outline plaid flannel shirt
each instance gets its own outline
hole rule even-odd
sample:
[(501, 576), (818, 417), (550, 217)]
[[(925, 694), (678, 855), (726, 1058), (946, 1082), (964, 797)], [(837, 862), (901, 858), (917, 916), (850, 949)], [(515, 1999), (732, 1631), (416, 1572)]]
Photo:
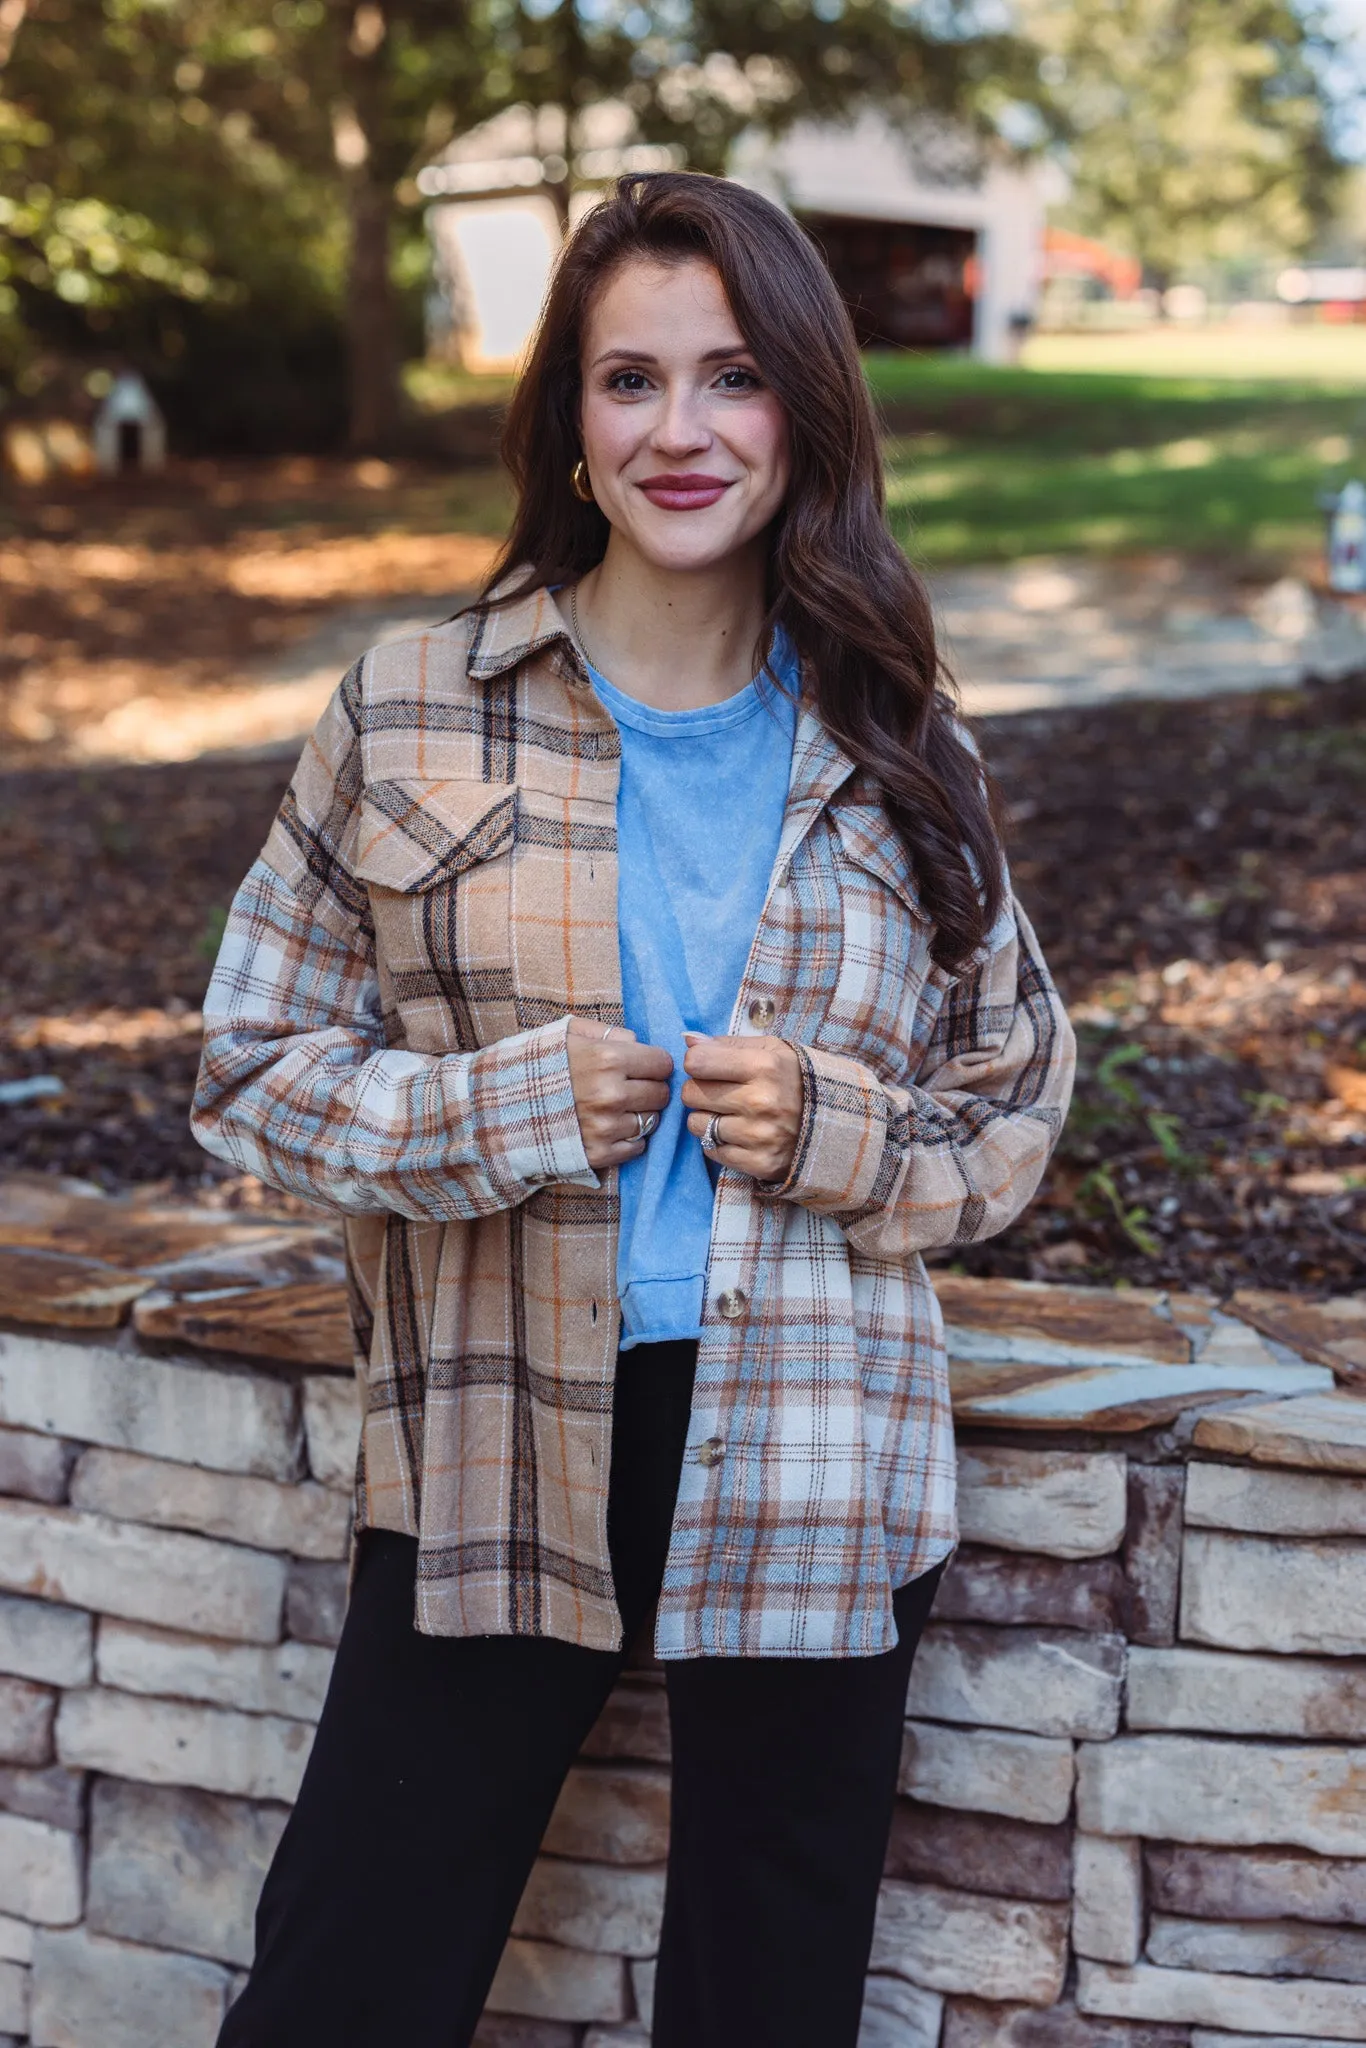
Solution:
[[(605, 1522), (616, 1350), (617, 1177), (590, 1169), (577, 1125), (566, 1044), (568, 1014), (621, 1023), (615, 815), (621, 746), (547, 591), (372, 650), (348, 673), (306, 748), (263, 852), (238, 893), (205, 1005), (206, 1041), (193, 1118), (199, 1140), (221, 1159), (345, 1214), (364, 1416), (356, 1521), (419, 1538), (416, 1626), (433, 1634), (544, 1634), (602, 1650), (620, 1644)], [(1025, 916), (1009, 906), (962, 977), (938, 970), (903, 850), (872, 789), (807, 708), (799, 720), (780, 846), (731, 1029), (780, 1034), (797, 1049), (805, 1086), (804, 1119), (788, 1180), (770, 1189), (729, 1168), (719, 1174), (690, 1431), (656, 1627), (658, 1655), (864, 1655), (895, 1642), (890, 1592), (948, 1554), (956, 1541), (953, 1438), (941, 1320), (919, 1253), (984, 1238), (1010, 1222), (1035, 1190), (1067, 1109), (1073, 1037)]]

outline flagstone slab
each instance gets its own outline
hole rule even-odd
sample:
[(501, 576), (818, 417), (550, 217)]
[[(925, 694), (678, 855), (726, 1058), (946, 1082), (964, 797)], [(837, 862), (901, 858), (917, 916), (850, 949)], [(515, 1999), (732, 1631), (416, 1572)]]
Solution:
[(307, 1282), (345, 1285), (346, 1271), (342, 1233), (333, 1225), (278, 1225), (262, 1236), (258, 1228), (242, 1233), (225, 1233), (222, 1242), (153, 1264), (147, 1269), (162, 1286), (180, 1295), (230, 1287), (274, 1287)]
[(1126, 1532), (1126, 1460), (1116, 1452), (1086, 1452), (961, 1443), (957, 1459), (959, 1527), (965, 1541), (1021, 1553), (1039, 1552), (1070, 1560), (1105, 1556), (1118, 1548)]
[(1174, 1642), (1178, 1616), (1183, 1504), (1186, 1484), (1185, 1467), (1130, 1464), (1128, 1475), (1128, 1520), (1122, 1562), (1125, 1597), (1122, 1610), (1124, 1631), (1131, 1641), (1154, 1646)]
[(939, 1807), (899, 1797), (895, 1804), (885, 1864), (885, 1875), (978, 1892), (1065, 1903), (1071, 1895), (1072, 1830), (1066, 1821), (1046, 1825), (993, 1813)]
[[(964, 1361), (951, 1356), (949, 1368), (954, 1417), (959, 1426), (976, 1424), (1023, 1429), (1079, 1429), (1126, 1434), (1170, 1422), (1191, 1406), (1241, 1393), (1292, 1396), (1331, 1392), (1334, 1377), (1328, 1368), (1309, 1364), (1162, 1364), (1142, 1361), (1100, 1366), (1033, 1366)], [(1363, 1454), (1366, 1459), (1366, 1403), (1362, 1403)]]
[(352, 1336), (345, 1285), (339, 1282), (324, 1281), (268, 1286), (248, 1286), (178, 1294), (162, 1291), (143, 1296), (134, 1310), (134, 1328), (145, 1338), (305, 1364), (349, 1367), (352, 1362)]
[(1310, 1980), (1277, 1981), (1234, 1973), (1177, 1970), (1142, 1962), (1129, 1968), (1079, 1959), (1076, 2003), (1084, 2013), (1110, 2017), (1185, 2023), (1245, 2033), (1324, 2037), (1334, 2041), (1360, 2041), (1366, 2038), (1366, 1986)]
[(101, 1198), (78, 1198), (60, 1217), (37, 1220), (0, 1214), (0, 1241), (8, 1247), (41, 1250), (100, 1261), (127, 1271), (147, 1270), (231, 1247), (236, 1255), (278, 1243), (282, 1233), (279, 1224), (245, 1224), (230, 1214), (190, 1208), (157, 1209)]
[(1077, 1763), (1077, 1822), (1084, 1832), (1227, 1847), (1296, 1846), (1329, 1857), (1366, 1857), (1366, 1753), (1358, 1746), (1220, 1739), (1157, 1732), (1080, 1745)]
[(1072, 1942), (1076, 1953), (1097, 1960), (1127, 1964), (1136, 1963), (1142, 1949), (1144, 1918), (1143, 1866), (1142, 1845), (1136, 1838), (1111, 1837), (1078, 1833), (1074, 1842), (1074, 1879), (1072, 1903)]
[(963, 1545), (954, 1554), (934, 1601), (936, 1620), (1018, 1625), (1037, 1625), (1105, 1632), (1116, 1629), (1126, 1594), (1125, 1581), (1114, 1556), (1074, 1560)]
[(1349, 1539), (1322, 1540), (1267, 1538), (1193, 1528), (1186, 1533), (1183, 1549), (1180, 1628), (1185, 1640), (1237, 1651), (1264, 1650), (1293, 1655), (1351, 1657), (1366, 1656), (1366, 1543)]
[[(943, 2023), (944, 1997), (889, 1974), (872, 1973), (866, 1979), (857, 2048), (939, 2048)], [(642, 2048), (647, 2048), (645, 2036), (641, 2036)]]
[(1302, 1922), (1366, 1928), (1366, 1860), (1322, 1857), (1291, 1849), (1222, 1849), (1170, 1843), (1146, 1846), (1145, 1863), (1149, 1904), (1156, 1910), (1189, 1918), (1243, 1922), (1290, 1919)]
[(1240, 1531), (1248, 1534), (1305, 1537), (1366, 1536), (1366, 1480), (1311, 1472), (1196, 1461), (1187, 1466), (1185, 1517), (1186, 1525)]
[[(1186, 2029), (1159, 2024), (1133, 2024), (1123, 2021), (1105, 2022), (1081, 2014), (1069, 1999), (1045, 2009), (987, 2003), (974, 1999), (953, 1999), (946, 2006), (940, 2048), (1190, 2048), (1191, 2038)], [(1238, 2048), (1253, 2048), (1247, 2040), (1239, 2036)], [(1277, 2048), (1277, 2044), (1258, 2042), (1255, 2048)], [(1314, 2048), (1314, 2044), (1301, 2044), (1297, 2048)]]
[(930, 1991), (970, 1994), (994, 2001), (1014, 2000), (1046, 2008), (1060, 1996), (1066, 1974), (1068, 1915), (1066, 1906), (1013, 1900), (884, 1878), (880, 1893), (869, 1967), (904, 1977)]
[(1115, 1733), (1119, 1722), (1125, 1651), (1124, 1638), (1114, 1634), (934, 1623), (922, 1638), (910, 1681), (907, 1708), (912, 1717), (950, 1723), (1020, 1729), (1037, 1735), (1106, 1738)]
[(1237, 1291), (1227, 1305), (1229, 1311), (1269, 1337), (1283, 1343), (1307, 1359), (1330, 1367), (1342, 1383), (1366, 1388), (1366, 1293), (1317, 1303), (1289, 1293), (1246, 1289)]
[[(1004, 1815), (1047, 1825), (1064, 1823), (1068, 1818), (1076, 1777), (1076, 1757), (1072, 1741), (1013, 1731), (953, 1727), (931, 1722), (906, 1722), (898, 1784), (899, 1792), (931, 1805)], [(1112, 1745), (1086, 1745), (1101, 1750)]]
[(1244, 1457), (1254, 1462), (1344, 1472), (1366, 1473), (1366, 1399), (1350, 1392), (1324, 1392), (1275, 1403), (1251, 1404), (1202, 1417), (1195, 1426), (1194, 1439), (1198, 1447)]
[(1148, 1960), (1166, 1967), (1284, 1978), (1324, 1978), (1344, 1983), (1366, 1984), (1366, 1931), (1353, 1927), (1325, 1927), (1288, 1919), (1244, 1924), (1158, 1914), (1151, 1919), (1146, 1948)]
[(217, 1286), (344, 1278), (342, 1235), (337, 1223), (320, 1215), (316, 1220), (263, 1219), (149, 1198), (137, 1191), (115, 1198), (84, 1182), (21, 1173), (0, 1177), (0, 1246), (89, 1259), (127, 1271), (141, 1271), (182, 1292)]
[(1350, 1656), (1338, 1660), (1297, 1655), (1252, 1655), (1218, 1649), (1132, 1647), (1128, 1651), (1126, 1723), (1132, 1730), (1162, 1730), (1219, 1734), (1366, 1741), (1366, 1663)]
[[(1323, 2036), (1275, 2035), (1258, 2034), (1250, 2040), (1246, 2033), (1233, 2033), (1196, 2027), (1189, 2034), (1189, 2048), (1338, 2048), (1338, 2044)], [(1180, 2037), (1184, 2045), (1186, 2036)]]
[(1159, 1314), (1144, 1291), (1069, 1287), (1043, 1283), (975, 1278), (936, 1272), (931, 1277), (946, 1325), (951, 1353), (966, 1360), (1031, 1363), (1126, 1362), (1135, 1358), (1181, 1364), (1191, 1358), (1190, 1340), (1170, 1319)]
[(1244, 1322), (1219, 1314), (1212, 1318), (1210, 1326), (1196, 1338), (1194, 1356), (1202, 1364), (1233, 1368), (1297, 1362), (1295, 1357), (1284, 1357), (1284, 1347), (1273, 1346), (1264, 1336)]
[(99, 1261), (49, 1251), (0, 1245), (0, 1318), (29, 1323), (80, 1328), (112, 1328), (124, 1322), (132, 1303), (156, 1284), (149, 1276), (133, 1273)]

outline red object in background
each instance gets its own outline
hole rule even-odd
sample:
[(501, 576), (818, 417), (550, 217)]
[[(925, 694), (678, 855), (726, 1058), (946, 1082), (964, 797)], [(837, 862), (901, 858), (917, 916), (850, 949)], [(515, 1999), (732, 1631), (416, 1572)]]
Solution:
[(1045, 229), (1044, 242), (1045, 276), (1049, 278), (1070, 277), (1091, 277), (1106, 283), (1116, 298), (1130, 298), (1140, 287), (1142, 276), (1141, 265), (1137, 258), (1111, 248), (1100, 242), (1063, 228), (1050, 226)]

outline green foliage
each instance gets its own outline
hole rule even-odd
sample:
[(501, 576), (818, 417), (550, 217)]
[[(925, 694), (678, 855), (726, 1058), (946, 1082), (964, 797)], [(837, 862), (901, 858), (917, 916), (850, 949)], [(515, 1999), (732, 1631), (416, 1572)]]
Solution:
[(1140, 1204), (1126, 1205), (1116, 1183), (1113, 1173), (1108, 1166), (1098, 1166), (1087, 1175), (1078, 1188), (1077, 1201), (1083, 1212), (1110, 1215), (1131, 1244), (1146, 1257), (1155, 1258), (1161, 1256), (1161, 1244), (1151, 1231), (1145, 1227), (1149, 1219), (1148, 1209)]
[(1073, 223), (1137, 254), (1157, 284), (1206, 260), (1295, 251), (1307, 245), (1330, 214), (1340, 170), (1332, 139), (1333, 109), (1324, 82), (1334, 50), (1319, 9), (1285, 0), (1020, 0), (1021, 20), (1043, 52), (1041, 71), (1070, 147)]

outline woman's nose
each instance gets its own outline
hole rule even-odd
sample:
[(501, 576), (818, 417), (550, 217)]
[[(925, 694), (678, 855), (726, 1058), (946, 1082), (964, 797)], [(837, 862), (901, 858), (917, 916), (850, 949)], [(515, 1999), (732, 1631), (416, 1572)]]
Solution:
[(657, 421), (654, 437), (656, 445), (663, 451), (674, 453), (691, 452), (707, 445), (711, 436), (698, 393), (688, 388), (673, 388), (666, 393), (664, 405)]

